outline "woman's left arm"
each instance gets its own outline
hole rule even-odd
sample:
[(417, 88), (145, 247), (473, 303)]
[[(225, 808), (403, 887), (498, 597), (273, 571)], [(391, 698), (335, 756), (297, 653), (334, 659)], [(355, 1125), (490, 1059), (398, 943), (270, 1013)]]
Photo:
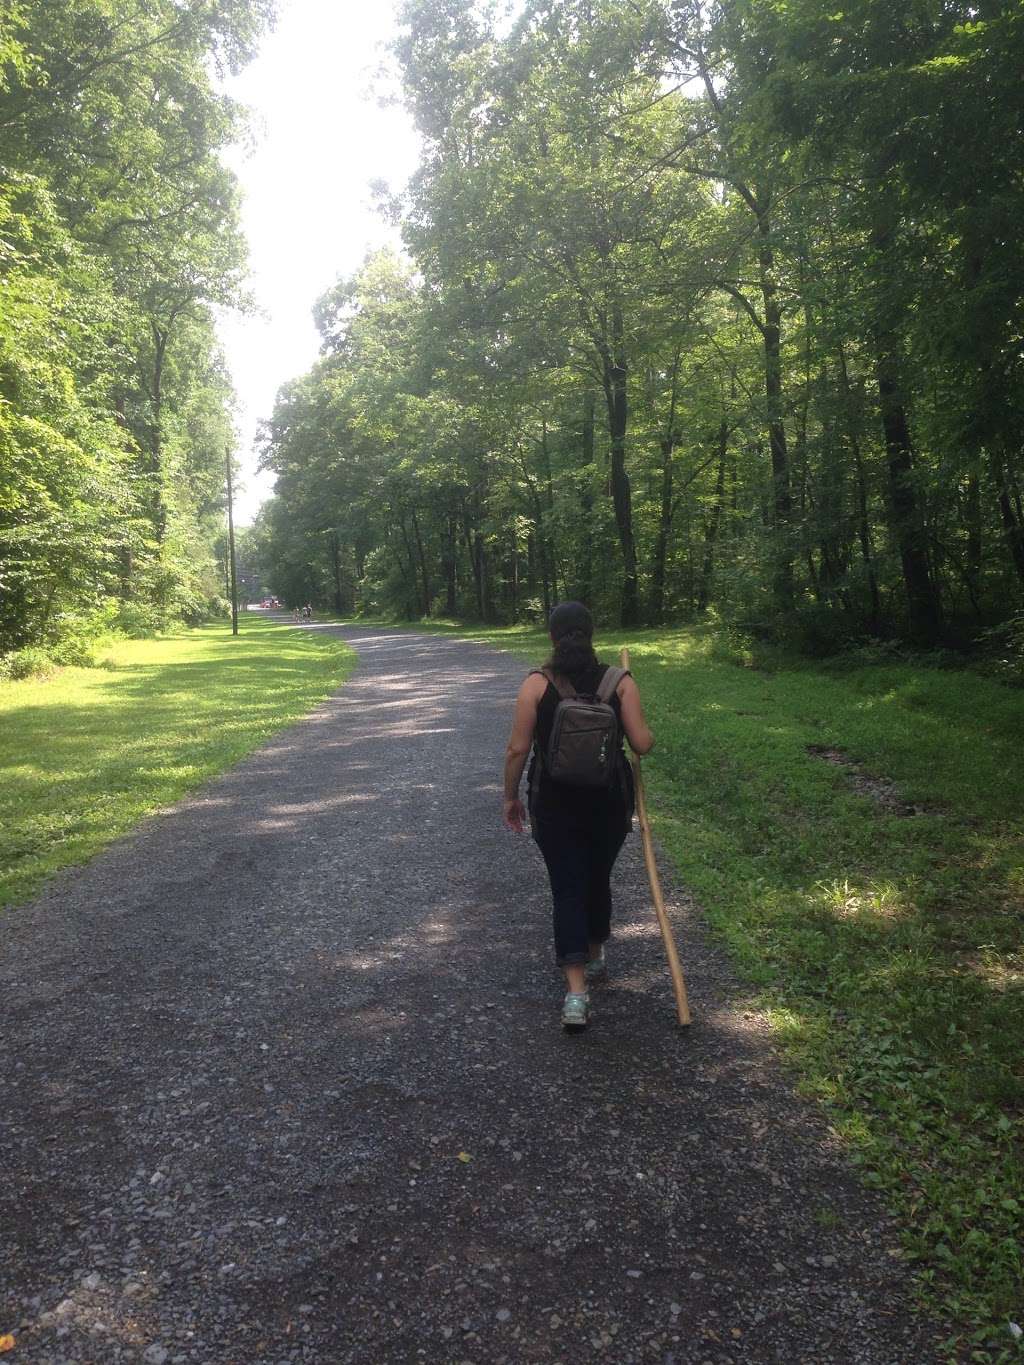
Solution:
[(512, 730), (507, 747), (504, 774), (503, 818), (507, 827), (518, 833), (524, 832), (526, 813), (518, 794), (523, 771), (533, 743), (539, 701), (547, 686), (547, 679), (534, 673), (525, 679), (518, 693)]

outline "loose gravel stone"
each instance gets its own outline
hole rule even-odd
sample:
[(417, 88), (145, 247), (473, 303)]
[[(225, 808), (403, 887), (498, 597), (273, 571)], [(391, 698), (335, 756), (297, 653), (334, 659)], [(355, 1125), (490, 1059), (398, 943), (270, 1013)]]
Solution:
[[(6, 917), (0, 956), (0, 1073), (6, 1081), (0, 1137), (0, 1331), (20, 1323), (16, 1358), (37, 1365), (265, 1365), (359, 1365), (615, 1361), (615, 1365), (885, 1365), (939, 1362), (936, 1326), (908, 1311), (908, 1268), (890, 1253), (899, 1239), (874, 1196), (857, 1185), (823, 1116), (795, 1094), (772, 1049), (768, 1028), (706, 939), (698, 908), (665, 876), (695, 1014), (692, 1029), (680, 1032), (637, 841), (629, 841), (615, 874), (616, 930), (590, 1030), (571, 1038), (557, 1024), (562, 989), (551, 959), (547, 881), (536, 847), (500, 826), (502, 754), (522, 664), (480, 646), (426, 635), (343, 627), (361, 662), (344, 689), (247, 759)], [(241, 681), (258, 701), (259, 678)]]

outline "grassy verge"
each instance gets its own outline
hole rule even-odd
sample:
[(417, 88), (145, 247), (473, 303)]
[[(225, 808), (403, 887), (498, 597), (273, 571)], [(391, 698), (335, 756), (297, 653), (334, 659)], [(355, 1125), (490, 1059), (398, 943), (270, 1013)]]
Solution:
[[(608, 659), (627, 643), (658, 743), (645, 766), (658, 836), (745, 975), (762, 988), (780, 1038), (800, 1069), (803, 1087), (827, 1106), (866, 1182), (883, 1190), (903, 1222), (905, 1255), (915, 1263), (924, 1297), (963, 1329), (950, 1348), (978, 1361), (1009, 1361), (1023, 1354), (1009, 1324), (1024, 1322), (1022, 1223), (1024, 1204), (1024, 768), (1020, 761), (1024, 694), (971, 674), (896, 663), (841, 672), (791, 662), (768, 672), (716, 657), (716, 639), (701, 631), (606, 633), (599, 641)], [(426, 628), (459, 633), (537, 660), (546, 651), (544, 635), (527, 629), (475, 630), (437, 623)], [(820, 755), (842, 750), (860, 771)]]
[(26, 899), (56, 869), (83, 861), (150, 812), (171, 802), (234, 762), (278, 729), (298, 718), (341, 683), (355, 661), (353, 651), (337, 639), (313, 631), (291, 630), (245, 615), (237, 639), (223, 623), (156, 639), (121, 642), (107, 649), (100, 669), (67, 668), (49, 679), (0, 683), (0, 907)]

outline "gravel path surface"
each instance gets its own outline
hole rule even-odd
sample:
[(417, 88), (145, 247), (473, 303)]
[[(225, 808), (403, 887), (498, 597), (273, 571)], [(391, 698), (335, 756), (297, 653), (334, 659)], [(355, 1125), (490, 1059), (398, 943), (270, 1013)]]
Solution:
[(552, 964), (546, 879), (535, 846), (500, 827), (500, 767), (521, 663), (480, 646), (430, 636), (341, 628), (362, 662), (340, 693), (228, 773), (4, 919), (0, 944), (0, 1220), (0, 1331), (17, 1335), (11, 1362), (218, 1362), (613, 1362), (921, 1365), (938, 1359), (933, 1328), (910, 1313), (892, 1224), (851, 1177), (821, 1115), (794, 1094), (766, 1035), (684, 896), (667, 885), (696, 1017), (689, 1032), (679, 1031), (636, 836), (628, 842), (616, 873), (617, 932), (591, 1030), (573, 1038), (559, 1030), (560, 983)]

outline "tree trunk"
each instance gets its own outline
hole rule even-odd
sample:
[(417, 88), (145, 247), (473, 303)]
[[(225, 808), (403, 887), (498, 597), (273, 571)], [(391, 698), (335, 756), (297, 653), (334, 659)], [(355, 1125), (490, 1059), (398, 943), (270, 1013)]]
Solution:
[(715, 548), (718, 537), (725, 494), (725, 479), (729, 429), (727, 423), (723, 418), (718, 433), (719, 454), (714, 503), (706, 527), (703, 560), (697, 595), (696, 607), (698, 614), (703, 614), (707, 609), (711, 599), (711, 588), (713, 577)]
[(337, 529), (331, 529), (331, 538), (332, 561), (334, 584), (334, 608), (337, 615), (342, 616), (346, 613), (343, 594), (339, 539)]
[(993, 481), (996, 489), (998, 505), (1005, 538), (1015, 570), (1020, 581), (1024, 586), (1024, 527), (1014, 507), (1009, 488), (1004, 460), (993, 450), (990, 458)]
[(625, 464), (626, 437), (628, 426), (627, 364), (625, 354), (624, 322), (620, 305), (614, 305), (612, 313), (611, 347), (604, 346), (602, 356), (602, 375), (607, 407), (610, 442), (610, 480), (613, 503), (623, 562), (623, 571), (620, 620), (623, 626), (636, 625), (639, 620), (639, 597), (636, 554), (632, 520), (631, 487)]
[(870, 605), (869, 630), (875, 636), (881, 630), (881, 606), (868, 506), (867, 482), (860, 441), (860, 403), (850, 384), (845, 352), (841, 344), (838, 349), (838, 355), (847, 421), (847, 432), (854, 464), (857, 492), (857, 512), (858, 536), (869, 589)]
[(450, 513), (447, 519), (447, 530), (444, 568), (446, 589), (445, 604), (445, 612), (448, 617), (454, 617), (457, 609), (457, 594), (456, 571), (457, 552), (456, 539), (456, 524), (455, 519)]
[[(811, 488), (805, 435), (799, 434), (800, 457), (799, 468), (806, 511), (814, 513), (813, 523), (818, 541), (821, 568), (812, 573), (815, 596), (826, 605), (833, 606), (837, 600), (847, 609), (850, 600), (844, 581), (849, 563), (849, 534), (850, 522), (846, 509), (847, 468), (840, 445), (841, 422), (831, 412), (821, 427), (819, 473), (815, 489)], [(819, 378), (823, 391), (828, 383), (828, 373), (824, 370)], [(808, 564), (814, 569), (813, 556), (808, 548)]]
[(164, 504), (162, 484), (162, 377), (169, 335), (168, 331), (152, 323), (151, 328), (154, 340), (154, 356), (151, 397), (152, 417), (152, 431), (150, 457), (151, 495), (152, 516), (156, 541), (161, 546), (166, 536), (166, 508)]
[(660, 441), (661, 461), (661, 476), (659, 521), (653, 556), (650, 616), (652, 624), (662, 624), (664, 619), (666, 565), (668, 544), (673, 514), (673, 466), (674, 438), (670, 436)]
[(399, 516), (398, 523), (408, 559), (408, 571), (404, 566), (399, 555), (399, 563), (405, 580), (409, 603), (415, 603), (418, 597), (416, 564), (415, 555), (410, 541), (405, 523), (404, 516)]
[(548, 443), (546, 421), (542, 424), (541, 453), (541, 470), (544, 492), (544, 531), (543, 542), (551, 585), (552, 596), (558, 600), (558, 570), (554, 537), (554, 499), (549, 447)]
[(517, 535), (514, 526), (510, 536), (510, 590), (511, 620), (514, 625), (518, 620), (519, 574), (519, 551)]
[(876, 373), (887, 458), (891, 524), (899, 552), (907, 601), (910, 635), (916, 642), (924, 644), (935, 643), (940, 633), (941, 613), (930, 570), (921, 515), (914, 481), (912, 446), (908, 419), (897, 378), (898, 370), (893, 337), (879, 338), (876, 360)]
[(682, 558), (682, 593), (688, 604), (690, 617), (693, 617), (696, 598), (696, 583), (694, 559), (692, 549), (692, 528), (693, 518), (690, 504), (687, 500), (682, 506), (682, 526), (679, 538), (683, 551)]
[(534, 543), (537, 548), (537, 556), (539, 560), (542, 588), (542, 597), (545, 622), (550, 614), (552, 607), (552, 597), (547, 540), (543, 524), (543, 514), (536, 488), (532, 488), (534, 507), (534, 516), (535, 526)]
[(595, 455), (595, 418), (596, 398), (593, 390), (588, 387), (584, 394), (581, 453), (583, 469), (580, 499), (582, 526), (579, 565), (577, 577), (577, 595), (580, 602), (589, 603), (593, 589), (593, 470)]
[(659, 521), (652, 568), (651, 623), (662, 624), (664, 617), (666, 569), (668, 546), (673, 516), (673, 457), (677, 437), (675, 420), (678, 394), (678, 376), (681, 351), (677, 346), (672, 371), (672, 381), (669, 412), (664, 435), (660, 442), (661, 464)]
[(898, 208), (887, 185), (884, 167), (875, 186), (871, 240), (879, 273), (876, 283), (879, 299), (874, 326), (875, 371), (887, 458), (890, 522), (900, 557), (911, 639), (923, 644), (935, 643), (941, 628), (941, 611), (930, 568), (924, 528), (913, 473), (913, 453), (909, 419), (902, 391), (899, 335), (893, 310), (901, 308), (890, 261)]
[(478, 616), (481, 621), (486, 620), (483, 574), (483, 567), (479, 552), (481, 545), (481, 538), (478, 532), (474, 536), (465, 507), (463, 513), (463, 521), (465, 540), (472, 570), (477, 604)]
[(781, 312), (774, 272), (774, 253), (771, 241), (771, 224), (767, 211), (761, 211), (757, 213), (759, 276), (764, 312), (763, 338), (766, 408), (772, 475), (773, 526), (775, 540), (774, 553), (773, 592), (777, 607), (786, 614), (792, 611), (794, 603), (793, 554), (791, 534), (792, 512), (788, 447), (783, 416), (783, 395), (781, 341)]
[(489, 623), (494, 617), (491, 575), (488, 571), (487, 552), (482, 533), (478, 530), (475, 534), (475, 553), (477, 562), (479, 566), (479, 576), (481, 611), (482, 620)]
[(432, 597), (430, 584), (422, 539), (416, 511), (412, 511), (412, 520), (416, 543), (418, 559), (421, 576), (422, 589), (423, 617), (429, 617)]
[(980, 590), (983, 555), (980, 480), (976, 465), (968, 475), (964, 513), (967, 530), (965, 577), (969, 595), (975, 615), (980, 617)]

